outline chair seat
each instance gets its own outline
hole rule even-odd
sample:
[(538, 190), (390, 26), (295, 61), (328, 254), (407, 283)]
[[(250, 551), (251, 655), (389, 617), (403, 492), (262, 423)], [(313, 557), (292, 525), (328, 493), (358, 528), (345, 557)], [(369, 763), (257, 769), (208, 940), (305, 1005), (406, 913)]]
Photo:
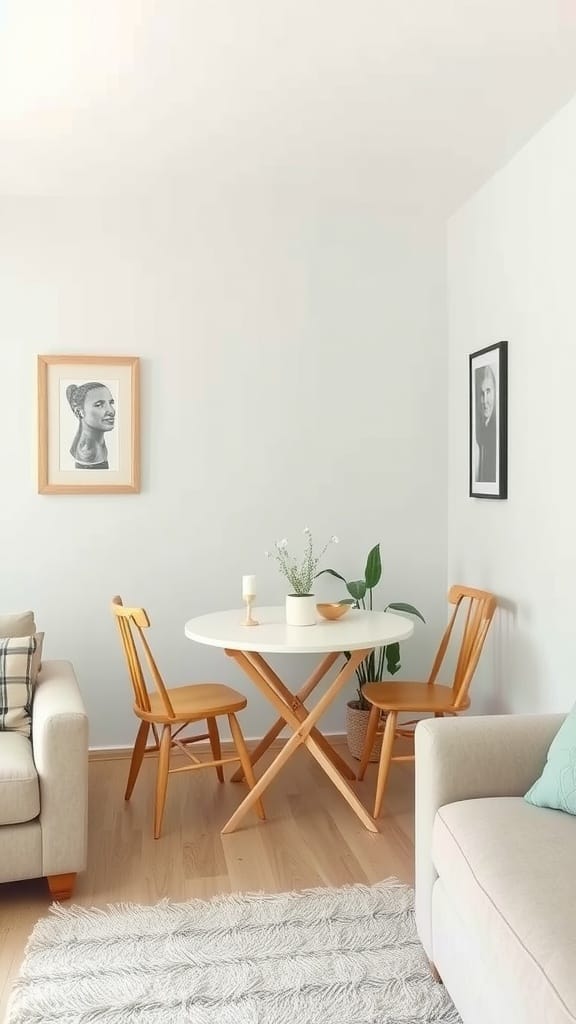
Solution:
[(168, 722), (178, 720), (191, 721), (239, 711), (247, 706), (247, 698), (239, 692), (222, 684), (216, 683), (201, 683), (167, 689), (175, 714), (175, 719), (168, 718), (160, 694), (156, 693), (149, 693), (150, 713), (144, 713), (135, 706), (134, 711), (141, 719), (157, 722)]
[(436, 712), (463, 711), (470, 705), (468, 697), (458, 708), (454, 708), (454, 696), (452, 687), (418, 682), (403, 682), (387, 683), (381, 682), (369, 683), (362, 687), (362, 693), (370, 703), (387, 711), (410, 712), (427, 711)]

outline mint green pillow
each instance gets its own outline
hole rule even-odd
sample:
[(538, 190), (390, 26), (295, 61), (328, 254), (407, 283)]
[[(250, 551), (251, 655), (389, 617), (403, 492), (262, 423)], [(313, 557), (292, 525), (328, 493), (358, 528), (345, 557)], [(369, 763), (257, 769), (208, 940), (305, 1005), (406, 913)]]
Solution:
[(576, 708), (567, 717), (550, 745), (545, 766), (541, 775), (526, 794), (525, 798), (528, 802), (537, 806), (560, 810), (576, 816)]

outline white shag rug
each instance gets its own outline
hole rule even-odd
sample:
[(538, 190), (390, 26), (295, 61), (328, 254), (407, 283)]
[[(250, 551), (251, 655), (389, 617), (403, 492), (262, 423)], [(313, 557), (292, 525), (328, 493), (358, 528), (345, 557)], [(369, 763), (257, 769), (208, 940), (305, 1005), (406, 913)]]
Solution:
[(155, 906), (115, 905), (103, 910), (53, 906), (51, 916), (38, 921), (29, 940), (22, 967), (11, 998), (8, 1024), (291, 1024), (461, 1024), (444, 987), (434, 981), (415, 929), (412, 889), (392, 879), (372, 886), (356, 885), (279, 894), (247, 893), (179, 903), (164, 901)]

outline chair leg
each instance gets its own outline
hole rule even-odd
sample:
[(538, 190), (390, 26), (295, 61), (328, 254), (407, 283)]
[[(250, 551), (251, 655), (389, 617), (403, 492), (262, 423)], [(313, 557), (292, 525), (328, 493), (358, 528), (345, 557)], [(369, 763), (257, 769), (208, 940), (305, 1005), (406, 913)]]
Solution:
[[(221, 759), (221, 747), (219, 734), (216, 717), (207, 718), (207, 724), (209, 735), (211, 750), (212, 750), (213, 760), (217, 760)], [(224, 777), (222, 765), (217, 765), (216, 770), (218, 779), (221, 783), (224, 782)]]
[(130, 799), (142, 762), (146, 748), (147, 740), (150, 726), (148, 722), (141, 721), (132, 754), (128, 778), (124, 798), (127, 802)]
[(171, 729), (169, 725), (164, 725), (160, 742), (157, 775), (154, 822), (154, 839), (160, 838), (165, 805), (168, 777), (171, 743)]
[[(255, 786), (256, 782), (250, 758), (239, 723), (234, 714), (230, 713), (228, 718), (233, 739), (244, 773), (248, 785), (251, 790)], [(258, 816), (261, 820), (266, 820), (266, 817), (262, 800), (258, 799), (255, 805)]]
[(379, 765), (377, 783), (375, 802), (373, 815), (374, 819), (378, 817), (381, 809), (387, 780), (391, 761), (393, 745), (395, 736), (397, 718), (398, 712), (388, 712), (384, 733)]
[(360, 781), (364, 779), (365, 774), (376, 736), (378, 724), (380, 716), (380, 709), (375, 705), (371, 705), (370, 714), (367, 729), (364, 747), (358, 772), (357, 777)]

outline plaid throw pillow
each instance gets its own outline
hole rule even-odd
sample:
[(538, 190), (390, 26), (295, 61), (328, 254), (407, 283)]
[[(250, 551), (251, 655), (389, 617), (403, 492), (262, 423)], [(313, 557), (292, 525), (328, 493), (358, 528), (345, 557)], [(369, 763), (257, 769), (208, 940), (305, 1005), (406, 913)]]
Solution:
[(35, 636), (0, 639), (0, 731), (16, 731), (30, 737), (30, 713), (34, 675), (34, 655), (37, 645)]
[(28, 611), (22, 613), (0, 614), (0, 638), (13, 637), (27, 637), (35, 634), (37, 641), (37, 647), (34, 658), (34, 673), (33, 684), (36, 683), (37, 675), (41, 668), (42, 650), (44, 636), (44, 632), (38, 632), (35, 622), (34, 611)]

